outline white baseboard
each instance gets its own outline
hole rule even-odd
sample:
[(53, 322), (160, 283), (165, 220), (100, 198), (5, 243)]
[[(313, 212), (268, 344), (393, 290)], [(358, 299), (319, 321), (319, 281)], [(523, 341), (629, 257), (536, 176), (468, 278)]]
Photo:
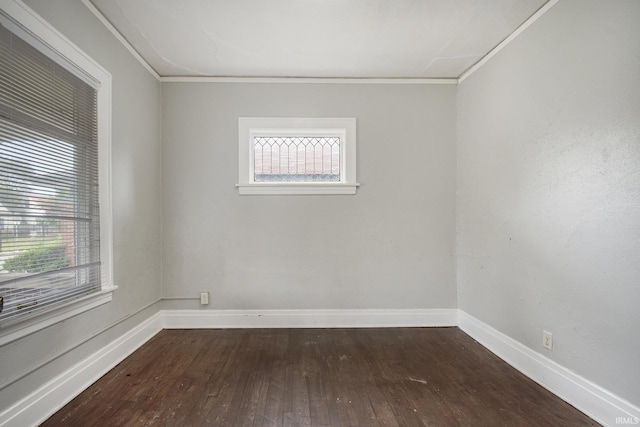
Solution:
[(155, 314), (143, 322), (109, 344), (47, 383), (31, 394), (0, 413), (0, 427), (13, 427), (36, 426), (43, 422), (79, 394), (132, 353), (162, 329), (159, 314)]
[(432, 310), (168, 310), (160, 311), (108, 345), (47, 383), (31, 394), (0, 413), (0, 427), (15, 427), (34, 426), (40, 424), (151, 338), (162, 329), (195, 328), (297, 328), (384, 327), (455, 326), (457, 321), (457, 309), (434, 309)]
[(194, 328), (297, 328), (432, 327), (457, 326), (492, 352), (524, 374), (599, 422), (607, 426), (640, 424), (640, 408), (616, 396), (608, 391), (561, 366), (466, 313), (456, 309), (428, 309), (424, 310), (164, 310), (152, 316), (122, 336), (0, 413), (0, 427), (18, 427), (38, 425), (58, 410), (147, 341), (162, 329)]
[(459, 310), (458, 315), (458, 327), (496, 355), (519, 371), (592, 418), (605, 426), (626, 425), (640, 425), (640, 409), (603, 388), (536, 352), (463, 311)]
[(167, 310), (163, 311), (163, 327), (167, 329), (198, 328), (344, 328), (355, 327), (359, 328), (378, 327), (440, 327), (457, 325), (457, 309), (384, 309), (340, 310), (335, 310)]

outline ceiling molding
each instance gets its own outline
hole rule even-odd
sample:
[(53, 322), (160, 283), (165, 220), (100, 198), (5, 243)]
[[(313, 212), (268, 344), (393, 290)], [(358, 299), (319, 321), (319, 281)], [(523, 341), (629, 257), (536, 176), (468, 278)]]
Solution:
[(457, 78), (321, 78), (299, 77), (243, 77), (221, 76), (200, 76), (196, 77), (186, 76), (161, 76), (133, 47), (126, 39), (96, 7), (90, 0), (81, 1), (113, 35), (157, 81), (171, 83), (271, 83), (344, 84), (452, 84), (459, 84), (478, 70), (494, 56), (508, 45), (549, 10), (561, 0), (550, 0), (539, 9), (506, 38), (495, 47), (481, 59), (463, 73)]
[(515, 39), (542, 16), (550, 9), (557, 4), (561, 0), (550, 0), (539, 9), (504, 40), (494, 48), (475, 64), (461, 74), (457, 80), (461, 84), (463, 81), (474, 73), (486, 63), (494, 56), (503, 49)]
[(135, 58), (156, 80), (160, 81), (161, 77), (137, 51), (133, 47), (111, 23), (91, 2), (90, 0), (82, 0), (82, 2), (96, 17)]
[(160, 82), (177, 83), (286, 83), (329, 84), (453, 84), (457, 84), (458, 80), (454, 78), (319, 78), (297, 77), (195, 77), (185, 76), (183, 77), (160, 77)]
[(180, 77), (166, 76), (159, 75), (155, 70), (133, 47), (111, 23), (91, 2), (91, 0), (82, 0), (82, 2), (114, 36), (155, 79), (161, 82), (174, 83), (284, 83), (346, 84), (457, 84), (458, 80), (454, 78), (318, 78), (296, 77), (262, 77), (200, 76), (196, 77), (184, 76)]

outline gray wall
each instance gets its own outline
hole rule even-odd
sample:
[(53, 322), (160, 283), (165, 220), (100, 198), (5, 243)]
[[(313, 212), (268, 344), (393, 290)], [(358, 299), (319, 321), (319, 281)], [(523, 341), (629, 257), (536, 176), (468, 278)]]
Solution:
[[(197, 297), (200, 291), (211, 291), (211, 309), (449, 308), (456, 307), (453, 249), (455, 230), (455, 85), (390, 85), (173, 83), (164, 85), (163, 170), (164, 203), (163, 297)], [(237, 118), (242, 116), (357, 117), (358, 142), (358, 180), (362, 185), (355, 196), (239, 196), (235, 185), (238, 179), (238, 153)], [(200, 308), (198, 301), (178, 301), (167, 306), (185, 308)]]
[(114, 281), (119, 287), (112, 302), (60, 323), (10, 344), (0, 347), (0, 409), (5, 407), (36, 389), (47, 381), (133, 327), (156, 310), (155, 306), (139, 311), (159, 299), (161, 276), (161, 157), (160, 152), (161, 86), (122, 46), (79, 0), (26, 0), (28, 5), (110, 72), (113, 78), (113, 173)]
[[(640, 1), (623, 1), (563, 0), (460, 86), (386, 85), (168, 83), (161, 87), (77, 0), (27, 0), (28, 4), (113, 74), (113, 167), (115, 282), (119, 287), (111, 303), (0, 348), (0, 408), (8, 406), (157, 311), (157, 298), (196, 298), (201, 290), (211, 291), (211, 308), (235, 309), (388, 308), (459, 308), (637, 405), (640, 401), (639, 287), (640, 259), (640, 84)], [(356, 196), (239, 196), (234, 186), (237, 181), (237, 118), (241, 116), (341, 116), (358, 118), (358, 181), (363, 183)], [(168, 300), (167, 308), (200, 308), (196, 299)], [(554, 332), (554, 352), (541, 348), (542, 329)]]
[[(640, 52), (640, 1), (563, 0), (462, 84), (458, 87), (457, 258), (458, 301), (461, 309), (568, 368), (634, 403), (640, 405), (640, 285)], [(552, 353), (542, 348), (542, 329), (553, 332), (554, 346)]]

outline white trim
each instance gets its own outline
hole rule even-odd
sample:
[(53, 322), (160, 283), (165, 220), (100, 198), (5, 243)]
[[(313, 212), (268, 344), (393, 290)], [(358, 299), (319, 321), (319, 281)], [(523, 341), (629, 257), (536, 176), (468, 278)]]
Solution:
[(165, 83), (273, 83), (296, 84), (364, 84), (419, 85), (456, 85), (458, 82), (457, 78), (345, 78), (341, 77), (331, 78), (309, 77), (247, 77), (197, 76), (162, 76), (159, 81)]
[(403, 78), (399, 77), (373, 78), (356, 77), (352, 78), (340, 77), (272, 77), (224, 76), (161, 76), (135, 49), (99, 10), (88, 0), (81, 1), (96, 17), (153, 77), (162, 83), (261, 83), (318, 84), (396, 84), (404, 85), (409, 84), (434, 85), (457, 85), (471, 75), (531, 25), (560, 0), (550, 0), (546, 3), (505, 39), (457, 78), (427, 78), (411, 77)]
[(109, 302), (112, 300), (112, 292), (117, 288), (113, 287), (69, 302), (50, 310), (21, 321), (17, 319), (18, 323), (0, 327), (0, 346), (2, 346), (59, 322)]
[(111, 74), (105, 71), (100, 80), (101, 86), (97, 93), (98, 124), (98, 150), (100, 221), (100, 250), (101, 272), (101, 285), (103, 289), (116, 289), (117, 287), (114, 281), (113, 262), (114, 258), (113, 251), (113, 226), (112, 179), (112, 79)]
[(557, 4), (560, 0), (549, 0), (513, 32), (476, 63), (467, 70), (462, 73), (457, 80), (457, 84), (461, 83), (480, 68), (494, 56), (508, 45), (550, 9)]
[(296, 183), (282, 184), (260, 183), (252, 183), (250, 184), (236, 184), (240, 195), (351, 195), (355, 194), (360, 184), (323, 183), (307, 184)]
[(448, 84), (453, 85), (457, 84), (457, 78), (325, 78), (303, 77), (243, 77), (221, 76), (161, 76), (138, 52), (101, 12), (97, 8), (90, 0), (82, 0), (82, 2), (140, 64), (156, 79), (161, 82), (174, 83), (295, 83), (299, 84), (304, 83), (325, 84), (329, 83), (336, 84), (431, 84), (435, 85), (442, 84)]
[(457, 309), (355, 309), (351, 310), (162, 310), (144, 321), (98, 351), (0, 413), (0, 427), (14, 427), (39, 424), (54, 413), (142, 345), (162, 329), (195, 328), (304, 328), (381, 327), (436, 327), (457, 326), (470, 336), (513, 367), (597, 421), (608, 426), (615, 426), (617, 419), (635, 420), (640, 418), (640, 408), (561, 366), (464, 312)]
[(0, 0), (0, 7), (8, 17), (10, 17), (18, 24), (28, 31), (36, 38), (55, 52), (99, 82), (107, 79), (110, 81), (111, 76), (106, 70), (61, 33), (20, 0)]
[(341, 77), (266, 77), (230, 76), (161, 76), (135, 49), (126, 39), (96, 7), (90, 0), (82, 0), (82, 2), (96, 17), (153, 77), (162, 83), (264, 83), (309, 84), (386, 84), (401, 85), (410, 84), (433, 85), (457, 85), (471, 75), (531, 25), (560, 0), (550, 0), (546, 3), (505, 39), (457, 78), (425, 78), (413, 77), (403, 78), (399, 77), (371, 78), (356, 77), (352, 78)]
[[(57, 51), (52, 49), (48, 44), (39, 37), (35, 36), (12, 16), (6, 15), (2, 9), (0, 9), (0, 23), (13, 34), (17, 36), (45, 56), (88, 85), (97, 90), (99, 89), (100, 83), (94, 79), (91, 75), (85, 72), (74, 65)], [(23, 17), (18, 19), (25, 19)]]
[(336, 78), (314, 77), (261, 77), (205, 76), (161, 76), (138, 52), (126, 39), (96, 7), (90, 0), (82, 0), (82, 2), (128, 51), (154, 78), (163, 83), (260, 83), (333, 84), (427, 84), (432, 85), (447, 84), (454, 85), (458, 83), (457, 78)]
[(188, 310), (162, 310), (77, 364), (0, 413), (0, 427), (19, 427), (40, 424), (145, 343), (162, 329), (183, 328), (246, 328), (363, 327), (404, 327), (455, 326), (457, 309), (433, 309), (387, 310), (210, 310), (206, 311)]
[(640, 409), (629, 402), (617, 396), (598, 385), (582, 377), (486, 324), (459, 309), (458, 316), (458, 327), (503, 360), (528, 377), (603, 425), (612, 426), (616, 424), (616, 418), (623, 417), (640, 420)]
[(0, 427), (17, 427), (39, 425), (58, 410), (105, 374), (137, 349), (161, 330), (160, 314), (155, 314), (129, 331), (41, 387), (26, 397), (0, 413)]
[[(111, 292), (116, 288), (113, 281), (113, 238), (111, 176), (112, 78), (110, 73), (20, 0), (0, 0), (0, 6), (3, 14), (12, 20), (32, 37), (66, 62), (97, 83), (98, 133), (99, 166), (100, 236), (101, 284), (103, 292), (109, 293), (108, 298), (100, 293), (77, 301), (87, 303), (88, 309), (109, 301)], [(54, 309), (54, 315), (46, 318), (62, 320), (85, 310), (78, 308), (67, 312), (63, 306), (64, 315)], [(14, 332), (9, 332), (10, 341), (19, 337)], [(32, 331), (32, 329), (23, 327), (22, 331)], [(27, 321), (26, 325), (37, 327)], [(18, 330), (10, 327), (9, 331)], [(3, 333), (1, 341), (6, 337)], [(73, 306), (78, 306), (74, 301)], [(48, 323), (39, 329), (52, 323)]]
[[(304, 195), (355, 194), (358, 186), (356, 182), (356, 167), (357, 123), (356, 118), (314, 118), (292, 117), (238, 117), (238, 182), (237, 187), (240, 195)], [(323, 136), (340, 138), (340, 182), (255, 182), (254, 177), (254, 136)]]
[(112, 34), (126, 49), (156, 80), (161, 81), (161, 77), (137, 51), (133, 47), (111, 23), (91, 2), (90, 0), (82, 0), (82, 2), (95, 16)]
[(399, 327), (443, 327), (456, 325), (457, 309), (328, 309), (324, 310), (163, 310), (164, 327), (168, 329), (195, 328), (338, 328)]

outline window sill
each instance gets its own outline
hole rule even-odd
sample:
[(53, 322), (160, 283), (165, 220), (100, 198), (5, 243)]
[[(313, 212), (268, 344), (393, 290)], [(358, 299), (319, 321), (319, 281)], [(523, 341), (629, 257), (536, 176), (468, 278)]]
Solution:
[(45, 328), (59, 322), (109, 302), (112, 300), (112, 293), (118, 287), (114, 286), (102, 290), (94, 294), (83, 297), (46, 312), (38, 314), (28, 319), (23, 320), (18, 323), (0, 326), (0, 346), (4, 345)]
[(249, 184), (236, 184), (240, 195), (351, 195), (356, 194), (357, 187), (361, 184), (339, 183), (253, 183)]

